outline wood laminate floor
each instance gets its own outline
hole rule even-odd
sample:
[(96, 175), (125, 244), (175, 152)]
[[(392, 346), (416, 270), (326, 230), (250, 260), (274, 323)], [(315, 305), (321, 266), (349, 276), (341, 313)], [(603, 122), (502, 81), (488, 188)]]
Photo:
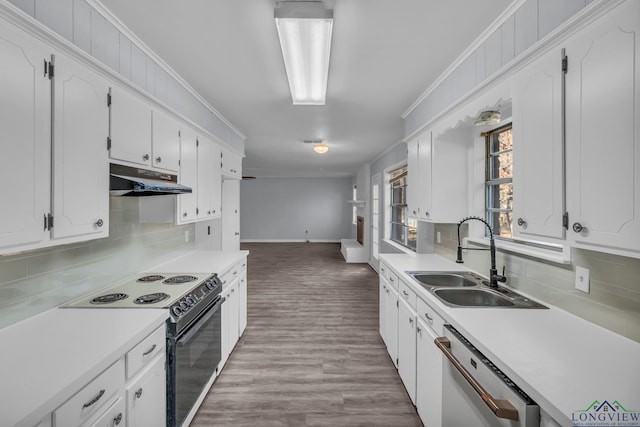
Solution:
[(338, 244), (312, 243), (243, 244), (243, 248), (251, 251), (248, 263), (248, 325), (221, 374), (214, 384), (191, 425), (195, 426), (418, 426), (422, 425), (380, 338), (378, 331), (378, 275), (366, 264), (348, 264), (343, 261)]

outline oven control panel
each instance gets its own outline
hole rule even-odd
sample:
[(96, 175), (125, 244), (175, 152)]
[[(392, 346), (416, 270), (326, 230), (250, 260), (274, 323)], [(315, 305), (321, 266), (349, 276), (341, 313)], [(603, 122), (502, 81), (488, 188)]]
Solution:
[(173, 320), (176, 321), (190, 311), (201, 305), (205, 306), (217, 296), (221, 291), (222, 287), (222, 283), (217, 274), (212, 274), (187, 294), (182, 296), (179, 300), (170, 307), (170, 312)]

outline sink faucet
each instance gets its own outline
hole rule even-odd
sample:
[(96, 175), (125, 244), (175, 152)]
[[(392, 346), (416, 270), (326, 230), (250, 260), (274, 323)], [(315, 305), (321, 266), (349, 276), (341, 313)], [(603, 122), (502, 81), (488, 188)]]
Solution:
[(460, 226), (464, 223), (470, 220), (477, 220), (483, 223), (489, 231), (490, 235), (490, 245), (491, 263), (489, 275), (490, 283), (489, 281), (489, 286), (493, 288), (498, 287), (498, 282), (506, 282), (506, 278), (504, 275), (504, 266), (502, 275), (498, 274), (496, 266), (496, 250), (492, 227), (482, 218), (475, 216), (471, 216), (462, 219), (457, 225), (458, 240), (457, 255), (456, 263), (463, 263), (462, 254), (462, 249), (471, 250), (487, 250), (482, 248), (462, 248), (460, 240)]

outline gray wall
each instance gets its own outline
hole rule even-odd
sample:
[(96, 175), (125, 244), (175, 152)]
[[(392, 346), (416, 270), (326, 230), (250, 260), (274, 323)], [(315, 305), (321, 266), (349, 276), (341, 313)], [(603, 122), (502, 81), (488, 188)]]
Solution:
[(104, 17), (83, 0), (9, 0), (17, 7), (101, 63), (108, 69), (120, 75), (146, 94), (165, 104), (231, 146), (244, 153), (244, 139), (229, 126), (215, 113), (199, 100), (180, 82), (171, 75)]
[(343, 238), (350, 238), (353, 234), (351, 222), (351, 205), (346, 202), (352, 198), (353, 178), (276, 178), (260, 177), (254, 180), (245, 180), (241, 181), (240, 200), (240, 218), (241, 240), (246, 241), (305, 241), (307, 237), (305, 233), (308, 229), (308, 240), (313, 241), (338, 241)]

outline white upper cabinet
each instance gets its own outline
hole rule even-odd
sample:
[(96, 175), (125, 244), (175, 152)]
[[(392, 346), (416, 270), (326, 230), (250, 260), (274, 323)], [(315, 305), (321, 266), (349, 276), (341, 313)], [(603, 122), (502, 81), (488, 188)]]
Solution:
[(112, 87), (111, 91), (110, 122), (110, 134), (111, 140), (110, 155), (112, 159), (133, 163), (138, 165), (151, 166), (152, 160), (151, 116), (152, 112), (150, 105), (140, 98), (125, 90), (118, 87)]
[(408, 169), (407, 177), (406, 198), (409, 216), (418, 217), (418, 206), (419, 184), (419, 177), (418, 138), (407, 143), (407, 171)]
[(50, 81), (44, 73), (44, 61), (49, 59), (50, 51), (21, 32), (3, 21), (0, 27), (0, 55), (3, 65), (0, 69), (0, 128), (2, 132), (2, 142), (0, 146), (0, 178), (3, 183), (2, 192), (2, 201), (3, 207), (0, 211), (0, 248), (23, 244), (36, 244), (49, 236), (44, 227), (44, 219), (50, 208), (50, 99), (51, 94)]
[(94, 233), (94, 237), (107, 237), (109, 229), (109, 177), (107, 144), (109, 112), (107, 102), (108, 85), (106, 81), (83, 66), (59, 54), (55, 60), (55, 81), (53, 152), (53, 209), (54, 225), (51, 236), (55, 239)]
[(179, 172), (180, 146), (180, 135), (181, 125), (179, 121), (164, 112), (157, 110), (153, 110), (152, 117), (152, 167), (173, 172)]
[(562, 88), (561, 52), (555, 50), (546, 54), (517, 74), (513, 80), (513, 133), (515, 142), (513, 152), (513, 176), (514, 198), (513, 206), (514, 232), (516, 236), (533, 238), (543, 236), (563, 239), (564, 235), (562, 216), (564, 212), (563, 177)]
[(578, 33), (567, 42), (568, 70), (566, 77), (566, 115), (568, 236), (576, 245), (607, 251), (612, 248), (640, 252), (640, 30), (640, 1), (627, 1), (606, 14), (595, 23)]
[(186, 194), (180, 194), (178, 197), (178, 216), (177, 223), (182, 224), (195, 221), (197, 217), (196, 211), (197, 207), (198, 175), (197, 146), (198, 142), (198, 138), (194, 131), (188, 128), (181, 129), (180, 160), (180, 174), (179, 183), (192, 188), (193, 192)]
[(411, 197), (417, 198), (417, 218), (424, 221), (444, 223), (455, 223), (468, 214), (467, 208), (468, 204), (467, 186), (468, 182), (468, 153), (471, 140), (467, 130), (450, 129), (432, 138), (432, 132), (426, 132), (417, 139), (417, 171), (414, 161), (416, 155), (414, 146), (409, 146), (408, 175), (410, 182), (417, 176), (418, 184), (416, 190), (409, 190), (408, 204), (410, 209), (410, 215), (413, 215)]
[(230, 150), (225, 147), (221, 147), (221, 171), (224, 176), (228, 178), (238, 179), (242, 179), (242, 157)]
[(221, 183), (220, 164), (218, 160), (220, 157), (220, 147), (213, 141), (204, 137), (199, 137), (197, 156), (198, 169), (197, 208), (197, 219), (218, 218), (221, 216)]

